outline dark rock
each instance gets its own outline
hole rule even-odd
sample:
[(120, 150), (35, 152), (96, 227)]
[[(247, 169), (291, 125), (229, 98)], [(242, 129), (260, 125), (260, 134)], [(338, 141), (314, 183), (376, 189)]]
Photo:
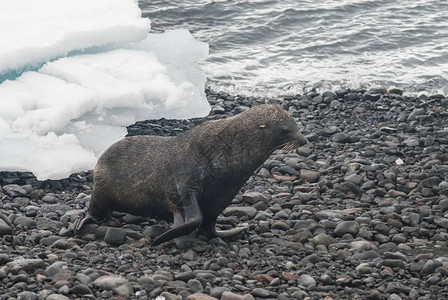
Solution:
[(142, 234), (147, 237), (149, 238), (153, 238), (158, 236), (165, 232), (167, 229), (166, 227), (159, 225), (150, 225), (152, 226), (148, 226), (143, 230)]
[(359, 224), (355, 221), (343, 221), (337, 225), (334, 231), (334, 234), (339, 237), (344, 235), (345, 234), (350, 233), (348, 234), (356, 235), (359, 231)]
[(0, 237), (4, 236), (5, 235), (11, 235), (13, 234), (13, 230), (6, 222), (1, 219), (0, 220)]
[(54, 262), (53, 264), (46, 268), (45, 272), (45, 276), (49, 277), (50, 278), (57, 274), (65, 272), (64, 271), (64, 263), (62, 262)]
[(255, 208), (248, 206), (244, 207), (228, 207), (224, 210), (223, 214), (227, 216), (235, 216), (240, 218), (245, 216), (251, 219), (257, 214), (257, 210)]
[(3, 186), (3, 192), (7, 195), (11, 197), (18, 197), (25, 196), (27, 195), (27, 191), (23, 188), (20, 186), (16, 184), (10, 184)]
[(108, 227), (106, 233), (105, 238), (104, 236), (104, 241), (110, 244), (117, 245), (122, 245), (126, 240), (126, 230), (125, 230), (121, 228)]
[(320, 175), (319, 172), (317, 172), (312, 170), (302, 169), (299, 176), (302, 180), (313, 183), (318, 181)]
[(433, 259), (432, 260), (428, 260), (420, 271), (420, 275), (423, 276), (430, 275), (428, 274), (433, 274), (437, 268), (442, 266), (443, 264), (443, 263), (437, 260)]
[(93, 294), (90, 288), (87, 286), (83, 284), (77, 284), (71, 288), (71, 293), (78, 295), (80, 295)]
[(25, 227), (25, 226), (30, 229), (36, 227), (36, 222), (34, 219), (27, 217), (21, 216), (14, 220), (14, 225), (18, 226)]
[(331, 139), (333, 142), (340, 143), (350, 143), (351, 141), (351, 139), (349, 135), (343, 132), (339, 132), (339, 133), (334, 134)]
[(38, 269), (44, 268), (46, 264), (45, 263), (42, 259), (22, 259), (18, 258), (20, 259), (14, 259), (16, 260), (10, 262), (6, 265), (9, 270), (14, 274), (19, 272), (20, 271), (24, 271), (28, 273), (28, 274), (32, 273)]
[(398, 293), (396, 294), (402, 293), (408, 296), (411, 290), (411, 287), (407, 286), (397, 282), (392, 282), (387, 285), (385, 292), (386, 293), (390, 294), (391, 293)]

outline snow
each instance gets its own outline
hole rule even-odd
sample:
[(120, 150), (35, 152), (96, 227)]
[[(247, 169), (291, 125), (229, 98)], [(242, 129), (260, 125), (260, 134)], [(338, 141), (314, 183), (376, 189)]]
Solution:
[[(158, 34), (149, 34), (150, 20), (139, 17), (141, 13), (134, 0), (40, 0), (37, 7), (35, 0), (2, 0), (0, 4), (0, 25), (12, 24), (9, 33), (0, 32), (2, 43), (0, 50), (0, 70), (6, 78), (17, 77), (12, 80), (4, 80), (0, 85), (0, 171), (31, 171), (39, 180), (64, 178), (73, 173), (92, 169), (101, 153), (109, 146), (126, 135), (126, 126), (140, 120), (159, 118), (192, 118), (206, 115), (211, 110), (204, 94), (205, 75), (197, 64), (208, 55), (208, 45), (195, 40), (187, 30), (176, 30)], [(49, 32), (55, 26), (54, 34)]]
[(86, 48), (106, 45), (112, 43), (140, 41), (146, 37), (150, 27), (150, 19), (141, 18), (141, 12), (136, 2), (132, 0), (38, 0), (22, 0), (18, 1), (10, 0), (1, 0), (0, 5), (0, 39), (2, 46), (0, 50), (0, 73), (4, 73), (10, 69), (19, 69), (29, 65), (36, 65), (54, 58), (66, 55), (70, 51)]

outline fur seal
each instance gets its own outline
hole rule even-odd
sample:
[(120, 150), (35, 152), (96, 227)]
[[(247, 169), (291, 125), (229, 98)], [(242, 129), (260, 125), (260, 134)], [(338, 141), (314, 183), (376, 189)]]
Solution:
[(241, 228), (225, 231), (216, 231), (215, 224), (217, 217), (231, 202), (234, 197), (253, 173), (270, 155), (276, 149), (282, 147), (293, 149), (307, 143), (306, 137), (302, 135), (294, 119), (281, 106), (271, 105), (259, 105), (235, 116), (219, 120), (209, 121), (174, 137), (146, 136), (137, 136), (127, 137), (110, 146), (100, 157), (94, 171), (94, 183), (89, 210), (89, 215), (75, 223), (75, 229), (79, 230), (87, 219), (99, 222), (105, 218), (110, 210), (174, 221), (172, 228), (159, 236), (152, 242), (153, 246), (190, 233), (197, 229), (208, 236), (228, 237), (240, 232)]

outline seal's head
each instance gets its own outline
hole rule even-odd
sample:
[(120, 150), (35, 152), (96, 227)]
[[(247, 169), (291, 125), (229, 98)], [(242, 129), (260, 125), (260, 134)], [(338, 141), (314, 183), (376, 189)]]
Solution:
[(291, 150), (306, 144), (308, 143), (307, 139), (300, 131), (300, 130), (292, 116), (282, 108), (276, 105), (261, 105), (252, 109), (252, 118), (258, 126), (258, 130), (262, 132), (263, 138), (274, 147), (277, 148), (284, 147), (285, 150)]

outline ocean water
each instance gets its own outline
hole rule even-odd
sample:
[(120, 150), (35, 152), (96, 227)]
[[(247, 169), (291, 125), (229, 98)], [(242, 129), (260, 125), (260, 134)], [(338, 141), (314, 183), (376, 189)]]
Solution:
[(139, 0), (144, 17), (149, 17), (152, 22), (151, 32), (160, 32), (177, 28), (187, 28), (196, 39), (208, 43), (210, 48), (209, 58), (201, 65), (208, 77), (207, 85), (216, 90), (242, 94), (272, 96), (299, 93), (314, 88), (318, 91), (343, 88), (397, 87), (402, 89), (408, 94), (429, 94), (440, 93), (448, 95), (448, 0), (364, 0), (290, 1), (254, 0), (250, 1), (190, 0), (183, 1)]

